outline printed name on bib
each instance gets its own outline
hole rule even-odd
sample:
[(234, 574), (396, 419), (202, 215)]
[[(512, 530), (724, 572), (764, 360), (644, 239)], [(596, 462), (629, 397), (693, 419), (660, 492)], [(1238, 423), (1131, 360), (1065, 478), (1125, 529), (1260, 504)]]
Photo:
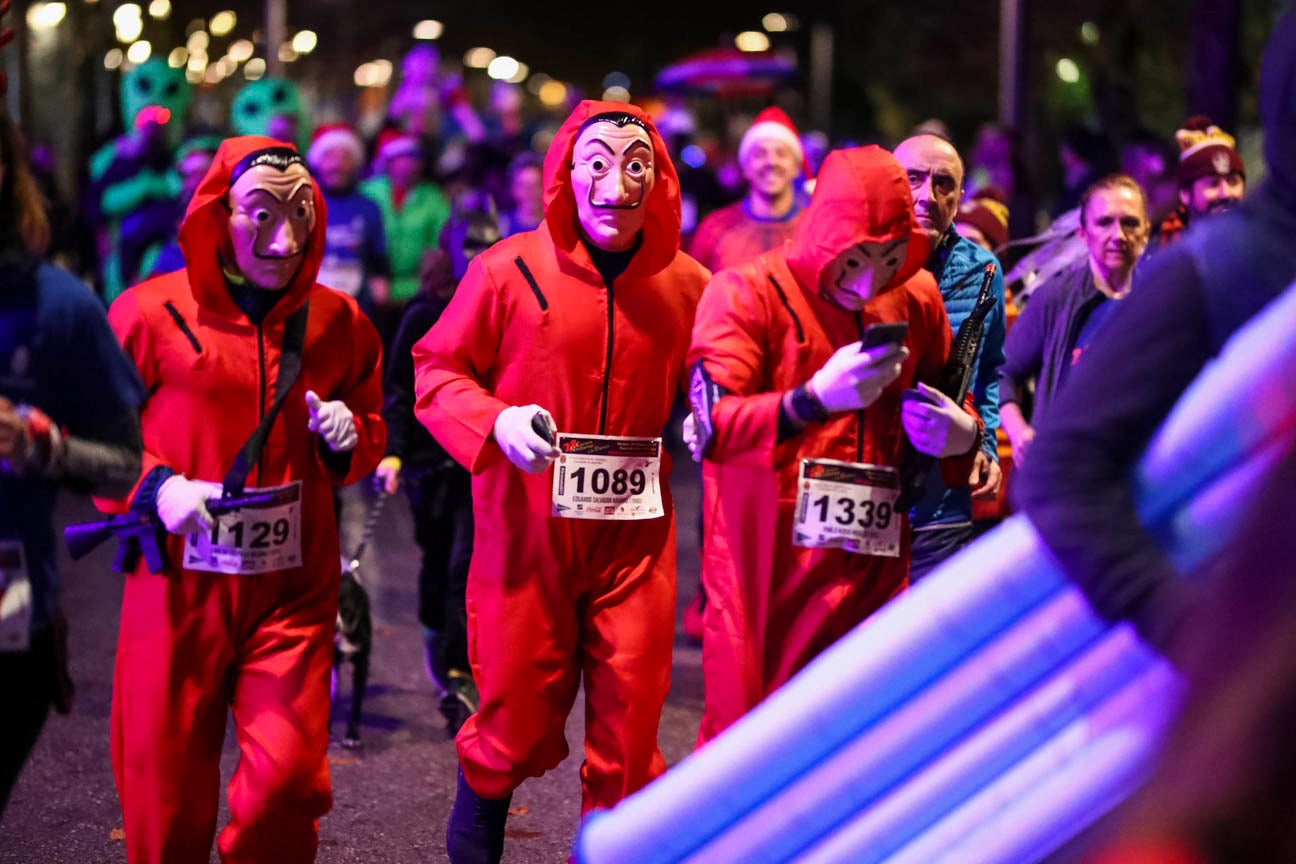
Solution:
[(186, 534), (183, 557), (184, 567), (191, 570), (232, 574), (259, 574), (301, 567), (301, 485), (299, 481), (284, 486), (261, 490), (249, 489), (248, 493), (261, 492), (275, 492), (271, 501), (220, 516), (210, 532)]
[(562, 454), (554, 467), (551, 514), (558, 517), (609, 520), (655, 519), (664, 515), (660, 486), (661, 439), (559, 434), (556, 445)]
[(810, 548), (838, 548), (854, 553), (886, 557), (899, 557), (902, 519), (895, 509), (900, 491), (898, 473), (894, 468), (824, 459), (801, 459), (793, 524), (793, 541), (795, 545)]
[(33, 609), (32, 587), (27, 572), (22, 542), (15, 540), (0, 541), (0, 652), (19, 652), (28, 650)]

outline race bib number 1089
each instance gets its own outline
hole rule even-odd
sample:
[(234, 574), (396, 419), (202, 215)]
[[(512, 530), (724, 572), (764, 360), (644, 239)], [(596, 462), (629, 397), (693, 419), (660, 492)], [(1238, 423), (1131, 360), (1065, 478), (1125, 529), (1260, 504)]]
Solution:
[(660, 486), (661, 439), (559, 434), (557, 446), (562, 453), (554, 467), (551, 514), (559, 517), (609, 520), (636, 520), (657, 518), (664, 515)]
[(802, 459), (800, 467), (793, 523), (793, 541), (795, 545), (812, 548), (839, 548), (854, 553), (886, 557), (899, 557), (902, 519), (896, 508), (899, 492), (898, 474), (894, 468), (824, 459)]

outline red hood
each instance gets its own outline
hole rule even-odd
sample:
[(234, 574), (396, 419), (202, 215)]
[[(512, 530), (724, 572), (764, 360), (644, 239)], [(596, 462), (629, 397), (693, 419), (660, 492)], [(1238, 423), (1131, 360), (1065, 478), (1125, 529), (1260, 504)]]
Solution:
[(679, 180), (665, 143), (645, 111), (629, 103), (585, 100), (577, 106), (558, 131), (547, 152), (544, 164), (546, 223), (557, 247), (592, 270), (585, 251), (576, 252), (579, 245), (578, 220), (575, 199), (571, 185), (571, 168), (575, 141), (584, 122), (603, 113), (624, 112), (642, 120), (646, 126), (654, 149), (655, 184), (647, 202), (648, 212), (643, 231), (643, 244), (629, 268), (642, 276), (654, 273), (669, 265), (679, 252), (681, 223)]
[(909, 243), (905, 261), (887, 288), (903, 283), (923, 267), (929, 256), (931, 242), (913, 212), (913, 201), (906, 173), (898, 161), (887, 151), (875, 145), (837, 151), (828, 154), (818, 174), (813, 198), (798, 223), (785, 255), (788, 266), (803, 288), (810, 292), (817, 292), (821, 271), (843, 251), (862, 242), (889, 241), (908, 235)]
[[(221, 144), (211, 166), (190, 202), (179, 232), (179, 243), (183, 252), (192, 292), (199, 306), (234, 320), (244, 316), (229, 297), (220, 261), (220, 251), (227, 241), (230, 210), (227, 201), (232, 171), (243, 158), (256, 151), (272, 147), (296, 148), (291, 144), (260, 136), (240, 136), (226, 139)], [(298, 307), (314, 284), (323, 255), (327, 214), (325, 201), (319, 183), (314, 183), (314, 198), (316, 217), (315, 228), (308, 240), (302, 265), (286, 289), (288, 297), (275, 305), (267, 317), (267, 321), (285, 317)]]

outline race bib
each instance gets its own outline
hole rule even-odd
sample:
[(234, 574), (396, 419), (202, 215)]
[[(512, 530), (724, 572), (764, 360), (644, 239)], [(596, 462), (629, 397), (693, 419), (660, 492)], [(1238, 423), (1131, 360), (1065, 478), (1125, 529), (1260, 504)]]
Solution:
[(301, 485), (299, 481), (284, 486), (261, 490), (249, 489), (248, 492), (275, 492), (271, 501), (220, 516), (211, 532), (186, 534), (183, 562), (186, 569), (235, 575), (253, 575), (301, 567)]
[(795, 545), (810, 548), (839, 548), (854, 553), (886, 557), (900, 557), (901, 519), (895, 508), (900, 490), (898, 473), (894, 468), (824, 459), (802, 459), (798, 479), (798, 492), (793, 523), (793, 541)]
[(322, 261), (317, 279), (319, 283), (344, 293), (354, 298), (359, 295), (363, 280), (363, 268), (359, 261), (348, 261), (332, 256), (326, 256)]
[(32, 590), (25, 563), (24, 550), (20, 540), (0, 541), (0, 652), (19, 652), (28, 650), (33, 607)]
[(557, 446), (562, 454), (554, 467), (551, 514), (559, 517), (610, 520), (654, 519), (664, 515), (660, 489), (661, 439), (558, 434)]

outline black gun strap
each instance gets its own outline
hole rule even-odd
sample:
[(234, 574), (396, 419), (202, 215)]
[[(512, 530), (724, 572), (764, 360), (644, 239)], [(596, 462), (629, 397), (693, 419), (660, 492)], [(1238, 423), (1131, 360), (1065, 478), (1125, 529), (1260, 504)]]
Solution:
[(228, 497), (242, 494), (248, 476), (259, 460), (266, 438), (286, 399), (287, 394), (298, 376), (302, 365), (309, 301), (305, 301), (302, 306), (288, 317), (285, 323), (283, 341), (273, 403), (261, 422), (252, 433), (235, 458), (234, 464), (223, 480), (223, 496)]

